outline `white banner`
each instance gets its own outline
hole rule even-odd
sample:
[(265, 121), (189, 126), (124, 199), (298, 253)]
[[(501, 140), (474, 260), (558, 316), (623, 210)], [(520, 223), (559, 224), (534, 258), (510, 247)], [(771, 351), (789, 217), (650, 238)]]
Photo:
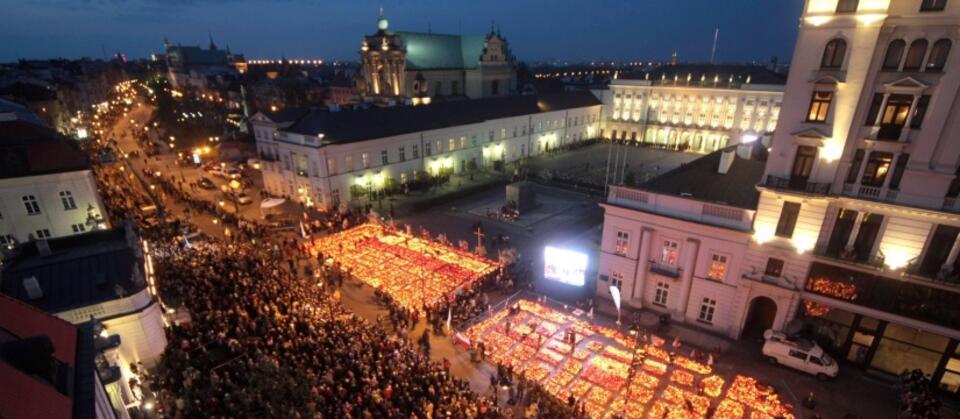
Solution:
[(615, 305), (619, 313), (621, 306), (621, 296), (619, 288), (614, 285), (610, 285), (610, 292), (613, 299)]

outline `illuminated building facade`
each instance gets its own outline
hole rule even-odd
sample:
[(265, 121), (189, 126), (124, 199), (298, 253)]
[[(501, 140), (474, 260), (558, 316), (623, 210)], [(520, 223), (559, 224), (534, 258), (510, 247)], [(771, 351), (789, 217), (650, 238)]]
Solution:
[(507, 164), (569, 144), (597, 137), (600, 118), (601, 102), (590, 92), (581, 91), (537, 96), (517, 96), (438, 102), (425, 105), (380, 107), (360, 106), (354, 108), (286, 109), (275, 112), (261, 112), (250, 118), (262, 164), (262, 173), (266, 190), (273, 195), (286, 197), (309, 206), (334, 207), (351, 202), (361, 202), (383, 193), (399, 192), (429, 182), (432, 177), (467, 173), (478, 170), (504, 170)]
[(746, 262), (746, 251), (751, 239), (751, 226), (759, 196), (755, 186), (763, 174), (765, 150), (758, 140), (709, 154), (634, 188), (611, 186), (606, 202), (602, 203), (604, 217), (596, 295), (609, 299), (611, 285), (619, 288), (624, 307), (649, 309), (701, 329), (737, 338), (742, 327), (744, 290), (740, 285), (739, 273)]
[(677, 64), (660, 66), (652, 70), (616, 78), (610, 84), (603, 97), (604, 107), (603, 138), (639, 142), (656, 147), (694, 152), (709, 153), (737, 143), (745, 136), (752, 137), (768, 135), (773, 131), (779, 117), (785, 80), (785, 76), (760, 66), (738, 65)]
[(879, 0), (807, 0), (779, 120), (760, 191), (753, 236), (744, 261), (743, 286), (750, 288), (746, 322), (756, 330), (766, 327), (783, 328), (787, 319), (800, 318), (808, 331), (840, 359), (867, 369), (891, 373), (919, 367), (944, 389), (955, 393), (960, 385), (960, 304), (960, 263), (960, 216), (957, 204), (960, 145), (953, 134), (960, 128), (957, 90), (960, 85), (960, 55), (951, 49), (958, 40), (960, 2), (936, 0), (895, 1)]
[(364, 38), (361, 47), (361, 77), (358, 81), (358, 89), (363, 96), (374, 98), (433, 98), (446, 96), (475, 98), (506, 96), (516, 92), (516, 60), (511, 54), (507, 40), (492, 28), (487, 35), (454, 35), (417, 32), (389, 32), (387, 19), (381, 13), (377, 32)]

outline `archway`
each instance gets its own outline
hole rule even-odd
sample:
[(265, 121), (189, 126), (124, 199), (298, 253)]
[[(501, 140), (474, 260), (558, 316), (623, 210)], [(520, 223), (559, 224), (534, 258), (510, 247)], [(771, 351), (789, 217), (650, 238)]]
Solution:
[(741, 335), (742, 339), (756, 340), (762, 338), (764, 331), (773, 327), (777, 312), (777, 303), (768, 297), (760, 296), (755, 298), (751, 301), (746, 319)]

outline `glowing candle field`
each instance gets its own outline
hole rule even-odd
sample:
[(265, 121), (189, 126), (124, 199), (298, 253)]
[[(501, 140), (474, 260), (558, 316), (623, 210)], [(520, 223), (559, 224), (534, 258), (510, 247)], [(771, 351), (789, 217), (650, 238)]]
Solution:
[(475, 282), (496, 271), (498, 266), (495, 262), (467, 252), (429, 240), (417, 237), (376, 224), (365, 224), (315, 240), (310, 246), (310, 251), (314, 257), (320, 252), (340, 264), (341, 269), (349, 270), (353, 277), (375, 288), (380, 288), (405, 307), (419, 310), (426, 304), (431, 304), (445, 298), (459, 288)]
[[(667, 351), (649, 344), (639, 343), (615, 330), (592, 324), (578, 317), (526, 300), (521, 300), (515, 303), (520, 312), (510, 314), (509, 306), (469, 328), (464, 334), (472, 341), (482, 340), (486, 346), (489, 362), (512, 366), (516, 372), (541, 384), (545, 390), (564, 401), (571, 395), (586, 403), (587, 412), (593, 417), (601, 418), (621, 414), (628, 418), (732, 418), (771, 419), (778, 416), (794, 419), (789, 406), (781, 402), (780, 397), (748, 376), (723, 377), (714, 373), (710, 366), (680, 355), (671, 358)], [(631, 373), (630, 368), (634, 353), (646, 353), (644, 361)], [(576, 330), (576, 345), (564, 339), (567, 330)]]

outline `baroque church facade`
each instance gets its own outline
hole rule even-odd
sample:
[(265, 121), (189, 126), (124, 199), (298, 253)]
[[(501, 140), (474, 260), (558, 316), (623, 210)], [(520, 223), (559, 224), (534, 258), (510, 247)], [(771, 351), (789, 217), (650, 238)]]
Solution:
[(416, 101), (439, 97), (466, 97), (471, 99), (511, 95), (516, 92), (516, 60), (511, 54), (507, 40), (497, 31), (491, 30), (487, 35), (455, 35), (418, 32), (394, 32), (389, 30), (388, 22), (381, 12), (376, 33), (364, 37), (361, 48), (361, 75), (357, 86), (363, 96), (373, 98), (410, 98)]

